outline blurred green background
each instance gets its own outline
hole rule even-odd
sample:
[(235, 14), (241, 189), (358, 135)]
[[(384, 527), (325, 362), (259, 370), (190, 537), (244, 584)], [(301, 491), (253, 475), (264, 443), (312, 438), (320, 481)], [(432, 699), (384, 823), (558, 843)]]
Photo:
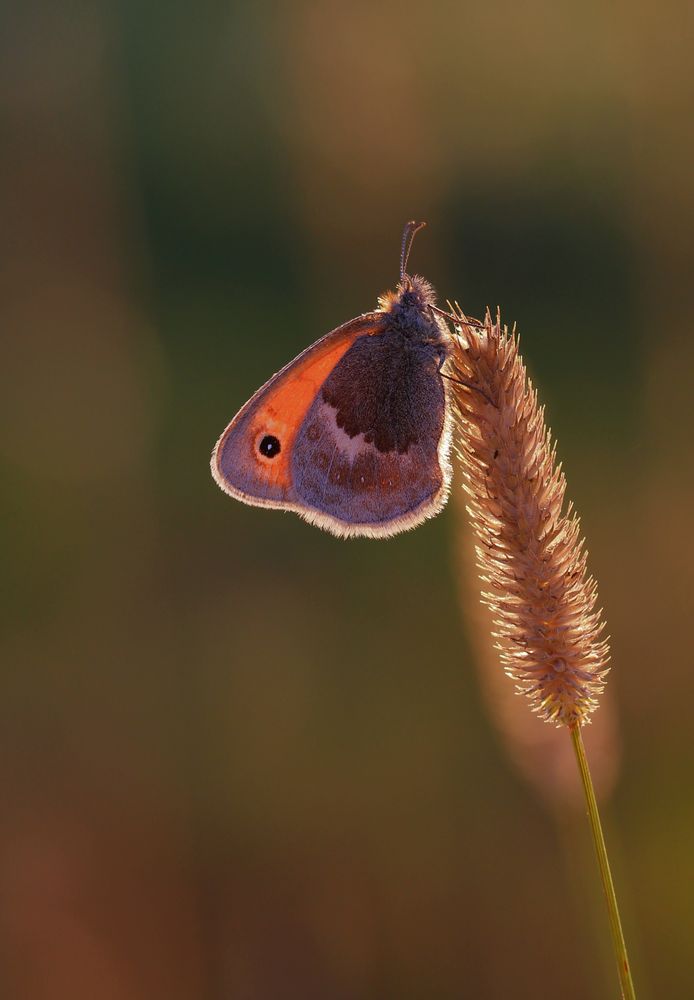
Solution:
[(209, 478), (208, 453), (230, 417), (266, 378), (322, 333), (370, 307), (396, 279), (401, 226), (410, 217), (427, 219), (411, 264), (474, 316), (497, 304), (520, 328), (524, 355), (544, 401), (586, 534), (613, 642), (613, 670), (589, 748), (604, 794), (606, 823), (640, 997), (693, 997), (691, 886), (694, 881), (692, 771), (692, 447), (694, 151), (691, 3), (341, 3), (26, 2), (2, 14), (0, 78), (2, 157), (0, 434), (3, 551), (0, 860), (1, 993), (10, 1000), (227, 1000), (558, 997), (580, 1000), (618, 995), (585, 817), (567, 790), (566, 739), (522, 712), (509, 722), (490, 688), (488, 644), (479, 628), (462, 503), (416, 531), (389, 541), (337, 541), (289, 515), (244, 507), (224, 496)]

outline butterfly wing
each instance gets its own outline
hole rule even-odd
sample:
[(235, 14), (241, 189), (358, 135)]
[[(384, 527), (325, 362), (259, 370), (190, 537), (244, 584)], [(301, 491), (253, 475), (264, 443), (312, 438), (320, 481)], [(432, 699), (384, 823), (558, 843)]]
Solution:
[(402, 336), (388, 331), (377, 337), (359, 338), (331, 372), (311, 405), (294, 442), (292, 457), (292, 478), (296, 492), (304, 506), (304, 518), (339, 535), (387, 536), (409, 528), (438, 512), (445, 503), (450, 481), (449, 453), (450, 419), (440, 367), (441, 354), (436, 344), (404, 345)]
[[(348, 322), (324, 336), (304, 351), (260, 388), (231, 421), (219, 439), (212, 453), (211, 468), (214, 479), (223, 490), (238, 499), (253, 505), (294, 510), (300, 502), (293, 481), (291, 463), (293, 445), (306, 415), (322, 385), (346, 352), (359, 337), (377, 334), (383, 325), (380, 313), (369, 313)], [(275, 440), (279, 449), (272, 455), (264, 454), (260, 447), (266, 438)]]
[(213, 477), (226, 492), (247, 503), (290, 510), (337, 535), (387, 536), (411, 527), (439, 511), (444, 504), (450, 480), (450, 419), (437, 349), (422, 346), (417, 354), (403, 352), (401, 339), (388, 334), (381, 312), (362, 315), (323, 337), (265, 384), (230, 422), (211, 456)]

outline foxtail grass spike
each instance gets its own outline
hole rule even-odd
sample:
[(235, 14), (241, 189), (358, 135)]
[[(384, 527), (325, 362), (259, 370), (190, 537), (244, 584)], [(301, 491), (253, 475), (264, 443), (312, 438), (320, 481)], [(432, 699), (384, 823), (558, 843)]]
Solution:
[(595, 581), (587, 574), (587, 554), (581, 537), (579, 520), (570, 504), (564, 510), (566, 482), (544, 415), (520, 355), (518, 337), (487, 312), (483, 325), (469, 325), (460, 307), (454, 307), (456, 334), (451, 360), (451, 385), (460, 422), (459, 448), (470, 515), (477, 540), (476, 556), (483, 586), (482, 598), (494, 615), (494, 636), (503, 666), (540, 717), (559, 726), (587, 723), (603, 689), (609, 657)]

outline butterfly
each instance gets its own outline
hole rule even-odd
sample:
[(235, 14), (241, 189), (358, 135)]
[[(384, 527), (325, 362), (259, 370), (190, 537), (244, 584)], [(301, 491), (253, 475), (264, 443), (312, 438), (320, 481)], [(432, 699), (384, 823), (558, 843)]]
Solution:
[(406, 273), (413, 238), (425, 223), (408, 222), (404, 229), (400, 259), (400, 281), (396, 290), (379, 297), (377, 309), (359, 316), (323, 336), (264, 384), (232, 419), (215, 446), (211, 461), (212, 476), (226, 493), (250, 505), (294, 511), (307, 521), (340, 536), (386, 537), (414, 527), (443, 509), (451, 482), (450, 448), (452, 419), (447, 376), (441, 371), (450, 353), (451, 334), (435, 304), (435, 291), (424, 278)]

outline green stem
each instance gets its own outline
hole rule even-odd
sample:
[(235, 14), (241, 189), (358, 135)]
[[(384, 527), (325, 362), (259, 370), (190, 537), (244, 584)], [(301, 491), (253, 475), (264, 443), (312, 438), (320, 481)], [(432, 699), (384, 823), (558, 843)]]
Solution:
[(585, 795), (589, 819), (602, 882), (607, 904), (613, 945), (617, 961), (623, 1000), (635, 1000), (635, 993), (620, 916), (603, 833), (596, 798), (582, 738), (580, 724), (575, 724), (570, 727), (571, 735)]

